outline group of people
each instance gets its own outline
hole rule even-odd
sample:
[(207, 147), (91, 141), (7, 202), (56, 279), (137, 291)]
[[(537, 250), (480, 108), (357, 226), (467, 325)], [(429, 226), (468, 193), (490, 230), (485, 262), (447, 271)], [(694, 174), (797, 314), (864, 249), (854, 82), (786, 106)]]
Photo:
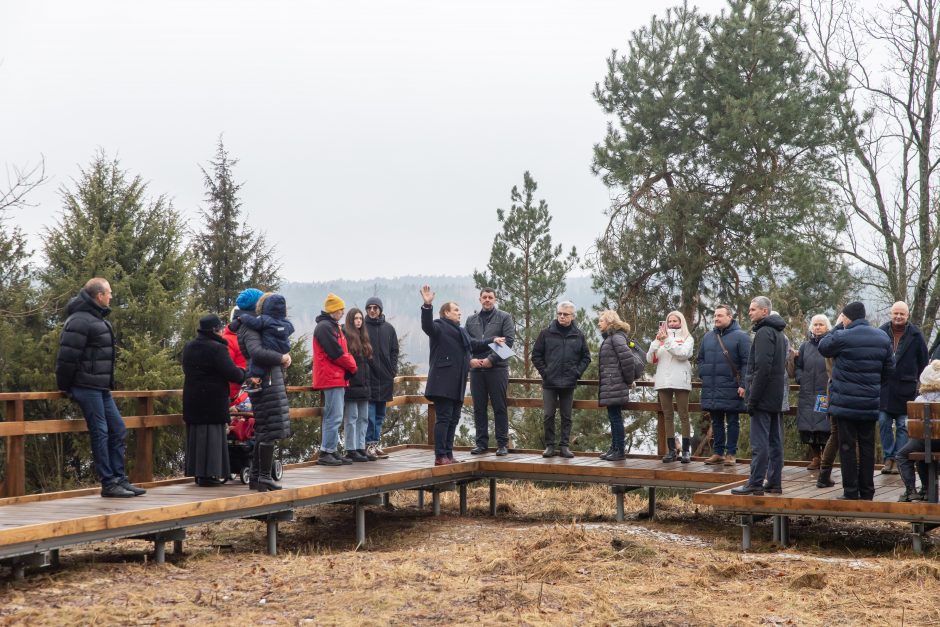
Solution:
[[(922, 499), (909, 453), (924, 449), (922, 441), (907, 441), (907, 401), (940, 399), (940, 361), (929, 362), (925, 336), (909, 320), (908, 306), (900, 301), (891, 308), (891, 321), (876, 329), (868, 323), (863, 303), (846, 304), (833, 327), (824, 315), (814, 316), (799, 350), (791, 348), (784, 332), (787, 323), (774, 311), (768, 297), (757, 296), (748, 307), (754, 338), (741, 329), (729, 305), (716, 306), (713, 329), (705, 334), (698, 352), (684, 316), (678, 310), (666, 314), (645, 354), (630, 337), (630, 326), (613, 310), (602, 311), (596, 320), (603, 339), (598, 356), (598, 404), (607, 409), (612, 445), (600, 458), (614, 462), (625, 458), (623, 410), (648, 361), (655, 366), (654, 386), (661, 406), (668, 443), (663, 463), (691, 462), (691, 430), (688, 411), (694, 354), (701, 380), (701, 407), (711, 415), (714, 454), (704, 463), (735, 465), (741, 412), (750, 414), (751, 477), (733, 493), (756, 495), (782, 492), (783, 444), (782, 414), (788, 409), (789, 376), (799, 384), (797, 422), (801, 438), (813, 451), (809, 470), (819, 470), (818, 487), (832, 487), (831, 472), (838, 452), (842, 467), (843, 499), (870, 499), (874, 497), (875, 425), (879, 423), (885, 474), (900, 472), (906, 488), (902, 501)], [(293, 330), (284, 296), (249, 288), (240, 293), (227, 325), (215, 313), (201, 317), (196, 337), (183, 350), (183, 414), (187, 429), (185, 469), (201, 487), (221, 485), (230, 473), (226, 439), (231, 407), (247, 383), (253, 406), (255, 439), (249, 474), (249, 488), (261, 491), (282, 489), (271, 473), (278, 440), (291, 435), (284, 371), (291, 363), (289, 338)], [(316, 464), (333, 467), (388, 458), (379, 443), (398, 365), (398, 338), (377, 296), (367, 300), (364, 312), (328, 294), (313, 334), (313, 388), (323, 392), (322, 440)], [(453, 444), (469, 375), (475, 430), (474, 456), (489, 451), (488, 406), (493, 408), (497, 456), (508, 455), (508, 362), (501, 349), (514, 345), (515, 327), (511, 315), (498, 309), (495, 289), (482, 288), (479, 307), (462, 328), (459, 305), (445, 302), (433, 319), (434, 292), (426, 284), (422, 289), (421, 325), (430, 343), (429, 371), (425, 394), (435, 408), (435, 465), (454, 464)], [(124, 468), (126, 428), (113, 399), (115, 349), (113, 329), (107, 319), (112, 292), (106, 279), (93, 277), (69, 303), (56, 364), (57, 387), (78, 403), (89, 427), (94, 462), (104, 497), (134, 497), (147, 491), (131, 484)], [(559, 302), (554, 320), (536, 337), (531, 361), (542, 377), (545, 457), (571, 457), (573, 390), (592, 360), (588, 341), (577, 325), (575, 304)], [(343, 455), (339, 453), (339, 428), (344, 427)], [(674, 413), (679, 414), (680, 430), (676, 435)], [(560, 429), (556, 431), (555, 413), (560, 413)]]

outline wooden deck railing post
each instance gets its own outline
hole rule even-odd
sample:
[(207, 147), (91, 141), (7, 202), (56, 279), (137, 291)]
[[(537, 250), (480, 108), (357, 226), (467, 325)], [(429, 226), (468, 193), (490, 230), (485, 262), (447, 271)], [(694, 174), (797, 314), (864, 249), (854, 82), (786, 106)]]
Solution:
[(428, 404), (427, 421), (427, 444), (432, 446), (435, 444), (434, 439), (434, 426), (436, 422), (436, 409), (433, 403)]
[[(6, 477), (4, 483), (4, 497), (24, 496), (26, 491), (25, 482), (25, 465), (25, 436), (11, 436), (6, 438)], [(6, 401), (5, 421), (24, 422), (24, 401), (20, 399)]]
[[(139, 483), (153, 481), (154, 427), (143, 427), (136, 430), (136, 441), (134, 462), (134, 467), (130, 477), (132, 482)], [(154, 411), (154, 397), (137, 397), (136, 409), (139, 416), (152, 416)]]
[[(661, 456), (666, 455), (667, 441), (667, 437), (663, 411), (661, 410), (657, 412), (657, 454)], [(669, 434), (670, 438), (673, 434)]]

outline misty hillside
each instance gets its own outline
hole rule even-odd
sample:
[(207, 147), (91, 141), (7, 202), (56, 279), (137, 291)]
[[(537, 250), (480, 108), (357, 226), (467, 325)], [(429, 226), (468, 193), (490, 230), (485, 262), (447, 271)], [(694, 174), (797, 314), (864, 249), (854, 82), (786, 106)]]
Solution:
[[(387, 320), (394, 325), (402, 341), (402, 347), (408, 360), (417, 364), (419, 373), (427, 373), (428, 342), (420, 327), (420, 309), (422, 301), (419, 291), (423, 284), (428, 283), (436, 293), (435, 304), (455, 300), (461, 308), (464, 320), (478, 308), (478, 293), (470, 276), (409, 276), (354, 281), (350, 280), (310, 283), (291, 282), (282, 285), (280, 291), (287, 298), (289, 315), (299, 335), (311, 335), (326, 296), (332, 291), (345, 301), (347, 310), (353, 307), (364, 309), (366, 299), (374, 295), (382, 299)], [(588, 310), (600, 300), (591, 288), (591, 279), (587, 277), (568, 278), (567, 288), (562, 298)]]

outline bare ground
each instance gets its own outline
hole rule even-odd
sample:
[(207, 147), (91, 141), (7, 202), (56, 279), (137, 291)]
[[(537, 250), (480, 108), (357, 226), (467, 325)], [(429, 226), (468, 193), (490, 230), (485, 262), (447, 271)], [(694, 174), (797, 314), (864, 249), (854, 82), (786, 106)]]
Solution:
[[(148, 563), (149, 542), (126, 541), (88, 545), (62, 551), (62, 568), (32, 572), (24, 582), (6, 579), (0, 597), (0, 624), (346, 624), (369, 625), (397, 624), (720, 625), (940, 625), (940, 561), (933, 551), (925, 558), (913, 556), (905, 524), (799, 519), (791, 524), (792, 546), (782, 549), (770, 545), (770, 522), (757, 526), (751, 553), (739, 552), (740, 533), (731, 518), (691, 505), (687, 495), (661, 499), (656, 521), (613, 521), (613, 498), (604, 487), (537, 487), (530, 483), (499, 484), (500, 516), (488, 517), (488, 489), (479, 487), (469, 490), (470, 516), (457, 517), (457, 494), (444, 494), (441, 518), (416, 509), (415, 492), (394, 493), (392, 512), (375, 506), (366, 514), (370, 545), (356, 551), (352, 507), (326, 506), (297, 511), (297, 521), (281, 525), (278, 557), (264, 555), (264, 526), (256, 521), (234, 521), (191, 528), (184, 557), (169, 556), (165, 566)], [(642, 511), (647, 501), (640, 495), (627, 495), (628, 511)]]

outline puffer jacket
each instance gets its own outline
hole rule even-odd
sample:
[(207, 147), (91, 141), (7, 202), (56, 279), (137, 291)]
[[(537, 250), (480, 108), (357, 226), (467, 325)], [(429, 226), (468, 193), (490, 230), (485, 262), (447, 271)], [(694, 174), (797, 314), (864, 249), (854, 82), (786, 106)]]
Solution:
[(747, 373), (745, 378), (746, 384), (746, 405), (749, 412), (759, 411), (775, 413), (779, 413), (784, 406), (787, 386), (786, 365), (789, 344), (783, 332), (786, 324), (782, 317), (776, 314), (770, 314), (756, 323), (754, 327), (755, 336), (749, 352)]
[[(907, 414), (907, 402), (916, 399), (919, 377), (928, 363), (928, 357), (926, 341), (920, 329), (912, 323), (908, 323), (894, 353), (895, 369), (892, 376), (883, 381), (880, 399), (880, 410), (896, 415)], [(889, 321), (880, 327), (894, 344), (892, 326)]]
[(373, 356), (369, 363), (370, 369), (370, 402), (387, 402), (392, 399), (394, 392), (394, 379), (397, 375), (399, 351), (399, 342), (395, 328), (386, 319), (384, 314), (380, 314), (375, 320), (367, 316), (365, 320), (365, 327), (370, 339), (373, 349)]
[(751, 343), (748, 334), (744, 332), (736, 321), (732, 320), (728, 327), (720, 330), (716, 328), (704, 335), (697, 359), (699, 370), (699, 376), (702, 382), (701, 397), (701, 405), (703, 410), (738, 412), (744, 411), (745, 407), (744, 399), (738, 396), (738, 385), (732, 369), (721, 349), (717, 338), (718, 332), (741, 376), (741, 387), (744, 387), (744, 379), (747, 369), (747, 361)]
[(825, 412), (815, 411), (817, 395), (827, 395), (829, 378), (825, 358), (819, 353), (818, 346), (821, 337), (811, 336), (800, 346), (798, 355), (795, 360), (795, 376), (796, 382), (800, 387), (798, 396), (797, 417), (797, 427), (800, 432), (830, 432), (830, 427), (829, 415)]
[(654, 379), (654, 386), (655, 390), (666, 389), (672, 389), (691, 390), (691, 381), (692, 369), (690, 360), (694, 353), (694, 340), (691, 335), (685, 338), (677, 337), (678, 330), (667, 330), (667, 338), (662, 342), (656, 339), (652, 341), (647, 352), (647, 362), (657, 364)]
[(612, 333), (605, 333), (599, 352), (599, 406), (621, 406), (629, 402), (629, 392), (634, 380), (635, 358), (629, 345), (630, 341), (624, 332), (619, 330)]
[(541, 331), (537, 338), (532, 351), (532, 362), (542, 378), (542, 387), (546, 389), (568, 389), (575, 388), (577, 382), (590, 364), (591, 356), (585, 337), (573, 320), (567, 333), (563, 333), (560, 325), (554, 319), (545, 330)]
[(830, 399), (829, 412), (841, 420), (873, 421), (878, 419), (881, 387), (884, 381), (893, 374), (894, 366), (892, 342), (882, 330), (872, 327), (866, 319), (860, 319), (851, 322), (846, 328), (839, 324), (819, 341), (818, 350), (822, 356), (833, 358), (832, 381), (830, 387)]
[(313, 387), (318, 390), (344, 387), (348, 387), (348, 378), (356, 373), (357, 367), (355, 359), (349, 354), (346, 339), (337, 321), (328, 314), (323, 312), (316, 319), (317, 323), (313, 337)]
[(68, 392), (72, 387), (80, 387), (104, 390), (114, 389), (114, 367), (116, 354), (113, 328), (105, 318), (111, 312), (110, 308), (100, 306), (83, 289), (78, 295), (70, 300), (67, 306), (67, 317), (59, 342), (59, 347), (55, 367), (57, 389)]
[(271, 442), (278, 439), (289, 437), (291, 432), (290, 428), (289, 405), (283, 371), (281, 366), (282, 354), (264, 347), (260, 333), (242, 324), (238, 329), (239, 342), (243, 353), (255, 364), (267, 368), (267, 375), (263, 378), (261, 391), (256, 394), (252, 402), (255, 420), (255, 434), (257, 442)]

